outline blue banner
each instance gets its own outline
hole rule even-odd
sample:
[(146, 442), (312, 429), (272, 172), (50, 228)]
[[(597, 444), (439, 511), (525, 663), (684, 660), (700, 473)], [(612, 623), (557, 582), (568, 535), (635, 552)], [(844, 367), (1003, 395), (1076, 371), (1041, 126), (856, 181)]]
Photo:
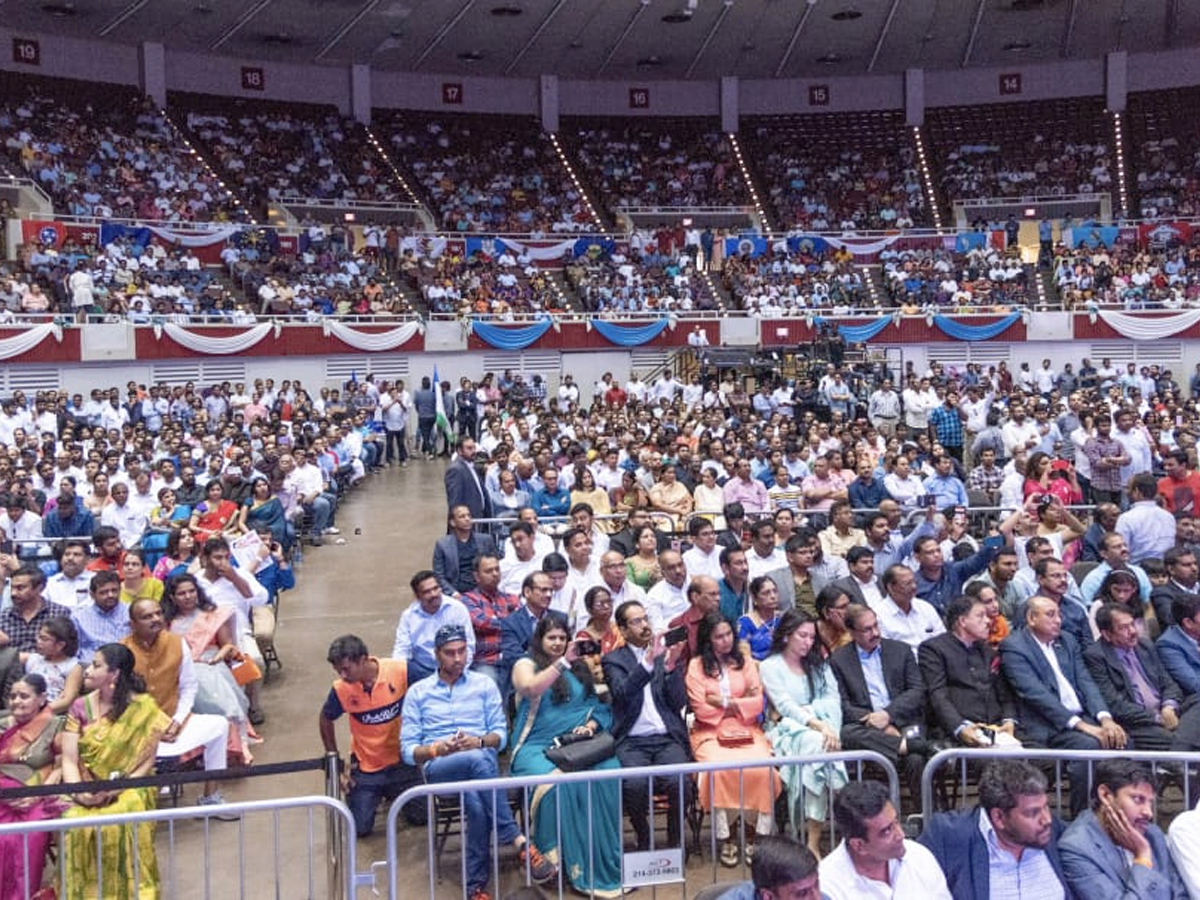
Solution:
[[(849, 343), (860, 343), (868, 341), (883, 331), (892, 320), (890, 316), (884, 316), (872, 322), (862, 325), (855, 326), (851, 325), (838, 325), (837, 330), (840, 336)], [(813, 321), (816, 326), (820, 326), (828, 324), (827, 320), (821, 317), (815, 317)]]
[(933, 322), (936, 327), (948, 336), (958, 340), (971, 342), (989, 340), (998, 336), (1021, 319), (1020, 313), (1014, 313), (988, 325), (973, 326), (964, 324), (945, 316), (934, 316)]
[(107, 246), (119, 239), (132, 238), (135, 244), (142, 247), (148, 246), (151, 241), (152, 235), (149, 228), (137, 226), (128, 226), (120, 224), (104, 223), (100, 226), (99, 241), (101, 246)]
[(610, 256), (616, 250), (616, 241), (608, 237), (582, 237), (576, 241), (573, 252), (575, 257), (587, 256), (593, 259)]
[(487, 237), (467, 237), (464, 242), (465, 246), (465, 255), (468, 259), (480, 251), (493, 258), (497, 257), (503, 250), (505, 246), (500, 239)]
[(520, 350), (532, 345), (550, 329), (552, 321), (548, 317), (534, 324), (521, 327), (503, 327), (476, 321), (471, 322), (473, 333), (494, 348), (505, 350)]
[(787, 238), (787, 244), (789, 252), (794, 253), (801, 251), (816, 253), (826, 253), (831, 247), (824, 238), (817, 235), (803, 234)]
[(988, 235), (986, 232), (966, 232), (957, 234), (955, 240), (955, 248), (957, 253), (966, 253), (973, 249), (982, 248), (987, 247)]
[(1077, 226), (1063, 231), (1063, 237), (1068, 246), (1072, 248), (1083, 246), (1093, 249), (1101, 245), (1111, 248), (1117, 242), (1121, 229), (1117, 226), (1089, 226)]
[(744, 234), (737, 237), (730, 237), (725, 239), (725, 253), (726, 257), (745, 255), (753, 258), (766, 254), (769, 248), (768, 240), (756, 234)]
[(597, 319), (593, 321), (593, 327), (608, 341), (618, 346), (629, 347), (642, 345), (652, 340), (660, 334), (668, 325), (668, 319), (664, 317), (654, 322), (645, 325), (631, 326), (616, 325), (610, 322)]

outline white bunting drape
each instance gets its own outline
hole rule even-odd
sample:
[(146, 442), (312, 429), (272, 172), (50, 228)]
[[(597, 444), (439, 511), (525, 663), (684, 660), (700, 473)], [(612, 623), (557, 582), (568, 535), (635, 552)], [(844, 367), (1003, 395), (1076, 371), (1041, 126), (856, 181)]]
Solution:
[(0, 339), (0, 359), (9, 359), (25, 353), (35, 348), (52, 334), (58, 342), (62, 340), (62, 330), (60, 326), (52, 323), (33, 326), (8, 338)]
[(422, 329), (419, 322), (411, 322), (383, 332), (362, 332), (340, 322), (325, 321), (323, 330), (326, 336), (332, 336), (357, 350), (365, 352), (384, 352), (402, 346)]
[(1181, 311), (1170, 316), (1156, 317), (1145, 317), (1131, 314), (1099, 310), (1098, 317), (1124, 337), (1140, 341), (1163, 339), (1175, 335), (1200, 322), (1200, 310)]
[(180, 345), (195, 352), (210, 355), (230, 355), (244, 352), (257, 344), (276, 328), (270, 322), (254, 326), (239, 334), (226, 337), (216, 337), (189, 330), (181, 326), (173, 324), (166, 324), (162, 327), (167, 336)]

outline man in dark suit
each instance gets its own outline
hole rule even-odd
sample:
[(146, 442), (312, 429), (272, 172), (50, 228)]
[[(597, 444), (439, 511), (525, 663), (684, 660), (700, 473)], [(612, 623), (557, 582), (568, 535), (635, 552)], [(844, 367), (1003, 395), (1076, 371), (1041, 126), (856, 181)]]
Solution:
[[(647, 510), (643, 507), (635, 507), (628, 515), (626, 527), (612, 536), (609, 541), (609, 549), (621, 552), (624, 557), (628, 558), (637, 552), (636, 543), (636, 536), (639, 530), (645, 526), (654, 524)], [(671, 548), (671, 537), (661, 530), (656, 529), (657, 553)]]
[[(626, 601), (615, 611), (615, 619), (626, 644), (602, 657), (603, 676), (610, 690), (617, 755), (623, 768), (688, 763), (691, 757), (688, 733), (680, 711), (688, 704), (683, 667), (680, 662), (684, 641), (665, 647), (662, 635), (655, 636), (645, 608), (637, 601)], [(652, 830), (649, 823), (649, 793), (646, 779), (633, 779), (622, 783), (623, 802), (636, 836), (638, 851), (650, 850)], [(654, 793), (666, 793), (668, 798), (668, 833), (666, 846), (673, 847), (679, 844), (682, 801), (679, 778), (655, 777)], [(691, 786), (691, 779), (684, 779), (684, 785)]]
[(1001, 760), (985, 766), (979, 782), (979, 805), (972, 811), (934, 813), (918, 840), (932, 852), (944, 873), (954, 900), (991, 900), (993, 884), (999, 889), (1017, 885), (1020, 896), (1035, 896), (1042, 900), (1062, 900), (1073, 896), (1064, 876), (1057, 844), (1065, 825), (1050, 813), (1045, 775), (1032, 765), (1021, 760)]
[[(1108, 710), (1103, 698), (1087, 670), (1077, 643), (1071, 635), (1063, 633), (1060, 605), (1049, 597), (1035, 595), (1025, 604), (1026, 627), (1015, 631), (1000, 644), (1001, 667), (1018, 700), (1019, 718), (1027, 744), (1071, 750), (1124, 749), (1129, 738)], [(1074, 762), (1067, 765), (1071, 780), (1071, 811), (1076, 814), (1087, 806), (1087, 767), (1085, 762)]]
[(465, 435), (459, 438), (456, 457), (447, 468), (444, 479), (448, 511), (459, 505), (467, 506), (473, 518), (478, 519), (492, 518), (492, 503), (483, 481), (476, 469), (474, 462), (477, 450), (476, 442), (469, 436)]
[(437, 577), (443, 593), (461, 600), (463, 594), (475, 588), (474, 567), (476, 560), (485, 555), (497, 556), (495, 540), (488, 534), (475, 531), (471, 512), (468, 506), (462, 504), (451, 507), (448, 519), (450, 532), (436, 541), (433, 556), (433, 570)]
[(845, 749), (864, 749), (879, 752), (904, 771), (912, 797), (918, 797), (927, 748), (924, 731), (925, 689), (914, 654), (906, 643), (881, 638), (876, 613), (866, 607), (852, 604), (844, 616), (853, 642), (836, 651), (828, 660), (839, 684), (843, 711), (842, 744)]
[(502, 696), (506, 699), (511, 689), (511, 668), (526, 652), (535, 627), (543, 616), (548, 615), (559, 619), (564, 628), (568, 628), (567, 617), (561, 612), (549, 609), (553, 591), (550, 575), (542, 571), (534, 571), (525, 577), (521, 591), (522, 605), (501, 620), (501, 656), (498, 672)]
[(1166, 630), (1177, 621), (1173, 616), (1172, 605), (1176, 598), (1200, 595), (1200, 567), (1193, 549), (1178, 544), (1166, 552), (1163, 559), (1169, 578), (1166, 584), (1155, 586), (1152, 590), (1150, 599), (1161, 629)]
[(933, 725), (944, 737), (969, 747), (992, 747), (1002, 732), (1015, 739), (1016, 705), (1007, 681), (999, 675), (998, 655), (989, 642), (990, 623), (987, 604), (975, 597), (963, 596), (951, 601), (946, 618), (949, 631), (924, 641), (918, 648), (918, 659), (934, 720)]
[(1162, 663), (1167, 672), (1180, 687), (1185, 696), (1200, 694), (1200, 595), (1186, 595), (1173, 600), (1172, 611), (1175, 624), (1166, 630), (1157, 641), (1157, 649)]
[(1163, 667), (1153, 644), (1139, 639), (1134, 617), (1125, 607), (1107, 603), (1096, 612), (1096, 621), (1102, 639), (1084, 652), (1085, 663), (1115, 719), (1129, 735), (1134, 750), (1193, 750), (1200, 731), (1200, 709), (1192, 695), (1186, 702), (1180, 689)]
[(877, 582), (875, 570), (875, 555), (873, 550), (865, 545), (849, 548), (846, 555), (846, 562), (850, 573), (845, 577), (836, 579), (830, 583), (845, 591), (852, 603), (869, 606), (882, 601), (882, 593)]

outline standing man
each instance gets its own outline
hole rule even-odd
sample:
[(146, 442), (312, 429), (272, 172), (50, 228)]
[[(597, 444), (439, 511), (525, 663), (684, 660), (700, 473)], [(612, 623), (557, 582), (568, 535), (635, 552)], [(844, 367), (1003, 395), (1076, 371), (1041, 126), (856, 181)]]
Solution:
[(1131, 457), (1124, 444), (1112, 435), (1112, 418), (1101, 411), (1095, 418), (1096, 434), (1086, 439), (1083, 450), (1091, 466), (1090, 488), (1092, 501), (1098, 505), (1104, 503), (1119, 504), (1124, 486), (1122, 470), (1131, 463)]
[(1157, 505), (1158, 483), (1148, 470), (1133, 476), (1129, 483), (1129, 508), (1118, 517), (1115, 532), (1124, 537), (1129, 549), (1130, 561), (1136, 565), (1145, 559), (1160, 558), (1176, 543), (1176, 525), (1173, 515)]
[(518, 609), (519, 601), (515, 595), (502, 592), (500, 588), (500, 563), (495, 555), (485, 553), (476, 558), (474, 565), (475, 586), (460, 598), (468, 611), (475, 635), (475, 653), (472, 669), (492, 677), (504, 695), (505, 691), (500, 679), (501, 649), (501, 622)]
[(918, 840), (931, 851), (940, 866), (955, 900), (989, 900), (993, 897), (1035, 897), (1039, 900), (1065, 900), (1068, 896), (1058, 844), (1065, 827), (1050, 811), (1045, 774), (1022, 760), (1000, 760), (986, 765), (979, 780), (979, 805), (972, 811), (935, 813)]
[(965, 436), (964, 425), (968, 415), (959, 407), (959, 395), (954, 390), (947, 390), (943, 404), (932, 410), (929, 416), (929, 427), (930, 437), (942, 445), (944, 452), (962, 462)]
[(830, 900), (861, 900), (872, 897), (917, 898), (924, 900), (952, 900), (945, 877), (934, 856), (925, 846), (906, 839), (895, 808), (884, 785), (874, 780), (848, 783), (836, 796), (833, 806), (833, 818), (842, 840), (819, 865), (821, 888)]
[(405, 388), (404, 381), (398, 381), (380, 396), (380, 405), (386, 434), (386, 459), (389, 467), (398, 459), (401, 467), (408, 467), (407, 427), (412, 404), (412, 398)]
[[(507, 728), (500, 693), (491, 679), (469, 669), (471, 651), (468, 641), (468, 630), (457, 624), (445, 624), (436, 632), (433, 643), (437, 661), (433, 675), (413, 683), (404, 697), (401, 721), (401, 755), (405, 763), (420, 767), (426, 783), (473, 781), (499, 777), (497, 755), (507, 741)], [(489, 861), (494, 829), (496, 842), (513, 845), (536, 883), (545, 883), (557, 876), (557, 870), (519, 831), (506, 797), (474, 790), (459, 793), (465, 814), (464, 852), (468, 900), (492, 900), (486, 889), (490, 874)]]
[[(683, 667), (680, 662), (684, 641), (665, 647), (662, 635), (655, 635), (646, 609), (635, 601), (627, 601), (616, 608), (615, 619), (626, 644), (601, 658), (605, 682), (609, 687), (613, 710), (613, 735), (617, 745), (617, 754), (623, 768), (659, 765), (677, 765), (691, 760), (688, 732), (680, 711), (686, 707), (687, 697)], [(649, 823), (649, 797), (645, 779), (633, 779), (622, 783), (623, 802), (636, 836), (638, 851), (650, 850), (652, 832)], [(654, 778), (654, 793), (668, 795), (668, 848), (679, 845), (682, 802), (679, 778)]]
[(437, 396), (430, 377), (422, 377), (421, 387), (416, 393), (413, 399), (413, 405), (417, 413), (418, 421), (419, 450), (428, 461), (434, 458), (435, 440), (434, 429), (437, 413)]
[(406, 664), (402, 660), (382, 659), (369, 655), (365, 642), (355, 635), (346, 635), (333, 640), (326, 659), (338, 675), (324, 703), (318, 724), (320, 734), (326, 753), (339, 754), (334, 722), (348, 712), (351, 741), (350, 767), (342, 767), (342, 791), (355, 822), (357, 838), (369, 836), (373, 831), (376, 812), (381, 799), (393, 800), (407, 788), (422, 783), (419, 772), (400, 758), (401, 703), (408, 687)]
[(871, 394), (868, 403), (868, 420), (885, 439), (889, 439), (895, 436), (901, 412), (901, 397), (894, 391), (892, 381), (885, 378), (879, 389)]
[(492, 501), (475, 467), (477, 448), (474, 438), (464, 435), (459, 438), (456, 457), (447, 468), (444, 479), (448, 510), (460, 505), (466, 506), (474, 519), (486, 519), (492, 517)]

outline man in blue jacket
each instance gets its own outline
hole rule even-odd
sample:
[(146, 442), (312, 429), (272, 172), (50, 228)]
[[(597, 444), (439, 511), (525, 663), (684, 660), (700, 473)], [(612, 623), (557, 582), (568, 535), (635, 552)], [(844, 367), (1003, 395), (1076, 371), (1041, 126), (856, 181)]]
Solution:
[(1036, 896), (1043, 900), (1066, 900), (1073, 896), (1064, 876), (1057, 844), (1065, 825), (1050, 813), (1046, 777), (1036, 768), (1023, 760), (1000, 760), (986, 766), (979, 781), (979, 806), (969, 811), (936, 813), (918, 840), (932, 852), (946, 876), (947, 884), (956, 900), (990, 900), (995, 886), (997, 896), (1009, 896), (1008, 889), (1014, 886), (1021, 896)]

